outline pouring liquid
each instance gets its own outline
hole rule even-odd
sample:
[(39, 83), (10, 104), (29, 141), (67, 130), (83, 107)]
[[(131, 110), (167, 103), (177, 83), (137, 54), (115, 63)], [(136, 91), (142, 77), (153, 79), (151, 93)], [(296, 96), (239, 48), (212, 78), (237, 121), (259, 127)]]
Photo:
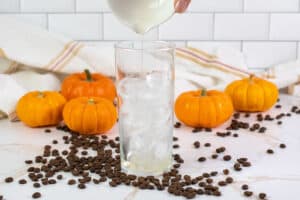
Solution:
[(111, 8), (114, 14), (117, 18), (128, 26), (137, 33), (142, 35), (149, 31), (152, 28), (164, 22), (170, 18), (174, 13), (174, 0), (108, 0), (109, 5)]

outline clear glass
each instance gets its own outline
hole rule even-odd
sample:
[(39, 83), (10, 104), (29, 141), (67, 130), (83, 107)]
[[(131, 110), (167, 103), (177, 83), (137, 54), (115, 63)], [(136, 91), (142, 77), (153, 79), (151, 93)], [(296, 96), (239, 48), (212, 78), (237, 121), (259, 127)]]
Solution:
[(119, 127), (122, 170), (126, 172), (141, 175), (159, 175), (168, 170), (172, 164), (172, 148), (173, 126), (174, 77), (174, 45), (164, 42), (142, 41), (144, 42), (121, 42), (115, 46), (117, 87), (118, 95), (119, 123)]

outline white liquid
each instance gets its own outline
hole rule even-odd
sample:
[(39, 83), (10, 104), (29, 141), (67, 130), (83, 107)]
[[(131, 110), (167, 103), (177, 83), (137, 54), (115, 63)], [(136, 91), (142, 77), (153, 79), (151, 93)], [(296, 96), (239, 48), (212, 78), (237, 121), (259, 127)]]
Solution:
[(174, 0), (108, 0), (110, 6), (115, 16), (124, 23), (136, 32), (140, 34), (144, 34), (152, 28), (162, 23), (171, 17), (174, 13)]

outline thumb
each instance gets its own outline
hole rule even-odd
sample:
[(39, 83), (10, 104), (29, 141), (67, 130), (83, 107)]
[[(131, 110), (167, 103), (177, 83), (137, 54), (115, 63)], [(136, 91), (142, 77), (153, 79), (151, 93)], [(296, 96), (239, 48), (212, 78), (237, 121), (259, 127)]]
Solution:
[(188, 7), (191, 1), (192, 0), (175, 0), (175, 10), (177, 13), (181, 13), (185, 12), (185, 11)]

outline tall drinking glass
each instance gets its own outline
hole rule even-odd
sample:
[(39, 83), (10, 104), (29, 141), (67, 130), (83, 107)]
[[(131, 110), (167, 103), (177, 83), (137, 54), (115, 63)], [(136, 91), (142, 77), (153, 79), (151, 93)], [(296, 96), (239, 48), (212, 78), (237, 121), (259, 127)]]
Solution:
[(173, 114), (174, 88), (174, 46), (166, 42), (121, 42), (115, 46), (118, 100), (119, 118), (119, 127), (122, 170), (126, 172), (141, 175), (158, 175), (169, 169), (172, 163)]

